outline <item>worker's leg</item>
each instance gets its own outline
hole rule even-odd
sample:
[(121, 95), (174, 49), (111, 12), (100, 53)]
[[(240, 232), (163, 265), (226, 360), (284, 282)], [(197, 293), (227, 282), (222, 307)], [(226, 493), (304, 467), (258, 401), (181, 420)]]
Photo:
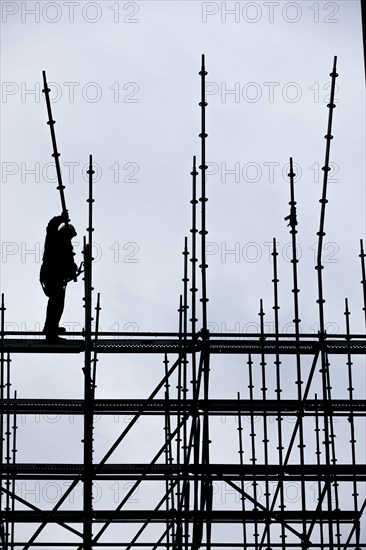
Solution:
[(66, 287), (61, 283), (56, 283), (55, 282), (46, 285), (46, 289), (45, 291), (49, 298), (48, 301), (45, 325), (44, 330), (47, 336), (56, 337), (58, 333), (59, 324), (64, 308), (65, 295), (65, 291)]

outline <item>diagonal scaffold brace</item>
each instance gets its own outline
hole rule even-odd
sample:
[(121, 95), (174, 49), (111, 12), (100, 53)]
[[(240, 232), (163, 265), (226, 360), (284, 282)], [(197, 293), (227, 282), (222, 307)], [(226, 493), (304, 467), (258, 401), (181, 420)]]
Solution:
[(45, 95), (48, 116), (48, 120), (47, 124), (49, 125), (51, 136), (53, 150), (52, 157), (54, 158), (56, 170), (58, 184), (57, 189), (59, 190), (63, 215), (68, 218), (67, 219), (66, 225), (70, 220), (68, 215), (68, 211), (66, 207), (65, 195), (64, 191), (65, 187), (63, 184), (62, 179), (60, 164), (59, 160), (60, 154), (57, 149), (57, 145), (55, 131), (54, 126), (56, 122), (53, 118), (52, 113), (50, 98), (49, 94), (51, 90), (48, 86), (46, 76), (46, 72), (42, 70), (43, 80), (43, 84), (44, 86), (42, 91)]

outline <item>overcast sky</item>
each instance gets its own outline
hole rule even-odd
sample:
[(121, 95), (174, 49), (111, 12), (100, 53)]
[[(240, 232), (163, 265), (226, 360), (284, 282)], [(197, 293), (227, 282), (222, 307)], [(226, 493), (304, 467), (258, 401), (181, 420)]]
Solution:
[[(344, 298), (349, 297), (352, 332), (365, 333), (358, 241), (365, 236), (365, 178), (364, 75), (359, 1), (326, 2), (202, 2), (197, 1), (81, 2), (2, 2), (1, 74), (2, 84), (1, 123), (1, 291), (5, 293), (8, 330), (39, 330), (43, 326), (46, 301), (38, 281), (46, 224), (61, 211), (51, 156), (52, 151), (41, 79), (45, 69), (52, 92), (52, 106), (68, 209), (79, 236), (74, 240), (78, 263), (87, 223), (87, 183), (85, 169), (90, 153), (97, 165), (94, 216), (94, 288), (101, 293), (101, 330), (177, 330), (179, 295), (182, 291), (184, 237), (189, 235), (192, 156), (200, 153), (200, 54), (206, 54), (207, 82), (207, 160), (210, 168), (207, 183), (208, 320), (211, 331), (255, 332), (258, 322), (259, 299), (263, 298), (267, 331), (273, 329), (272, 266), (269, 247), (274, 236), (279, 243), (280, 315), (281, 330), (291, 330), (293, 315), (289, 228), (283, 218), (289, 214), (288, 160), (291, 155), (295, 163), (298, 216), (300, 311), (302, 332), (318, 332), (318, 318), (315, 261), (328, 111), (331, 72), (334, 54), (338, 56), (336, 100), (325, 228), (324, 273), (326, 322), (329, 331), (344, 333)], [(81, 397), (82, 375), (77, 358), (52, 357), (27, 359), (29, 370), (19, 367), (25, 358), (13, 357), (14, 385), (20, 396)], [(122, 372), (114, 358), (104, 359), (99, 397), (147, 396), (163, 373), (161, 361), (149, 378), (148, 370)], [(83, 328), (82, 280), (68, 285), (63, 324), (72, 331)], [(25, 424), (18, 457), (20, 461), (56, 459), (59, 437), (55, 435), (52, 457), (44, 458), (44, 445), (29, 450)], [(212, 391), (226, 378), (231, 378), (221, 397), (236, 397), (237, 378), (219, 375)], [(360, 368), (357, 374), (361, 393), (365, 381)], [(70, 460), (79, 460), (69, 444)], [(345, 381), (339, 393), (347, 398)], [(75, 441), (80, 441), (79, 424), (75, 431)]]
[[(177, 327), (176, 309), (181, 291), (183, 241), (190, 228), (191, 156), (199, 153), (200, 55), (205, 52), (208, 72), (207, 157), (212, 175), (208, 176), (208, 273), (209, 321), (217, 324), (256, 321), (260, 296), (269, 310), (272, 294), (268, 244), (275, 236), (279, 242), (282, 307), (285, 313), (291, 267), (288, 260), (290, 236), (284, 216), (288, 214), (289, 189), (286, 164), (291, 155), (299, 166), (296, 189), (299, 225), (298, 242), (302, 252), (300, 282), (304, 331), (316, 320), (316, 273), (313, 269), (324, 156), (330, 74), (334, 55), (338, 55), (337, 106), (335, 110), (331, 159), (333, 163), (326, 217), (325, 279), (327, 320), (341, 324), (345, 296), (349, 296), (353, 318), (361, 331), (358, 247), (365, 228), (364, 173), (363, 74), (359, 2), (220, 3), (210, 2), (78, 2), (3, 2), (2, 47), (2, 130), (7, 139), (2, 145), (2, 288), (6, 295), (8, 322), (22, 323), (30, 330), (43, 321), (44, 298), (37, 281), (47, 220), (60, 211), (60, 199), (53, 183), (52, 152), (41, 81), (42, 69), (55, 84), (53, 108), (69, 213), (78, 231), (76, 249), (79, 258), (87, 218), (85, 165), (91, 152), (99, 168), (95, 189), (95, 288), (101, 292), (103, 310), (101, 321), (103, 329), (132, 322), (142, 330), (170, 330)], [(69, 285), (64, 321), (84, 323), (80, 300), (83, 285)]]

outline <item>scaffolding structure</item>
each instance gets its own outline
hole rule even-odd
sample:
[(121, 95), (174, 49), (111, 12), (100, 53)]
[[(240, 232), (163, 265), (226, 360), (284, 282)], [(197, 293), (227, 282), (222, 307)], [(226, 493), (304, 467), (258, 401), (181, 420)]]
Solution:
[[(179, 330), (175, 333), (99, 332), (100, 298), (98, 293), (94, 314), (92, 277), (93, 189), (93, 159), (89, 158), (89, 216), (88, 237), (84, 241), (84, 295), (85, 323), (83, 333), (69, 333), (74, 338), (66, 342), (50, 343), (40, 338), (40, 332), (5, 332), (5, 300), (2, 294), (0, 327), (1, 333), (1, 509), (0, 540), (2, 550), (70, 548), (88, 550), (100, 548), (191, 550), (202, 548), (284, 549), (366, 549), (366, 515), (365, 396), (355, 392), (354, 379), (364, 366), (365, 334), (351, 332), (349, 307), (346, 299), (344, 334), (327, 334), (324, 310), (323, 245), (336, 77), (336, 57), (331, 72), (331, 87), (326, 144), (316, 262), (319, 319), (318, 335), (302, 333), (298, 296), (297, 220), (293, 160), (289, 159), (290, 214), (286, 219), (291, 234), (294, 332), (283, 334), (279, 331), (278, 254), (275, 238), (272, 246), (274, 332), (265, 332), (263, 302), (259, 305), (260, 333), (247, 334), (208, 332), (206, 234), (206, 67), (202, 55), (201, 78), (201, 153), (199, 167), (193, 157), (190, 239), (185, 238), (182, 291), (179, 309)], [(83, 355), (84, 399), (20, 399), (11, 389), (11, 354), (63, 354)], [(17, 417), (38, 414), (76, 415), (83, 419), (83, 459), (81, 463), (39, 463), (22, 463), (17, 460)], [(137, 399), (103, 399), (96, 397), (97, 375), (105, 354), (131, 354), (161, 362), (161, 378), (148, 397)], [(153, 417), (164, 436), (162, 445), (141, 463), (114, 462), (114, 452), (122, 447), (141, 419)], [(240, 363), (247, 390), (232, 399), (217, 399), (210, 396), (210, 370), (234, 357)], [(109, 416), (123, 414), (132, 416), (102, 458), (94, 461), (95, 415)], [(16, 493), (16, 481), (69, 482), (55, 505), (40, 507)], [(130, 489), (116, 505), (102, 508), (92, 498), (96, 483), (114, 482), (127, 479)], [(130, 506), (131, 497), (139, 487), (153, 486), (146, 506)], [(360, 242), (361, 291), (366, 324), (366, 255)], [(341, 368), (348, 382), (342, 397), (332, 395), (332, 382)], [(227, 443), (225, 437), (236, 439), (236, 450), (230, 463), (219, 460)], [(79, 508), (64, 505), (80, 484), (83, 490)], [(224, 417), (235, 419), (230, 434), (217, 429), (217, 419)], [(57, 167), (58, 155), (49, 100), (49, 121)], [(228, 504), (221, 498), (223, 486), (238, 498)], [(55, 525), (68, 536), (47, 538)], [(58, 190), (64, 198), (60, 171)], [(289, 491), (296, 488), (296, 498), (289, 499)], [(200, 173), (200, 199), (197, 190)]]

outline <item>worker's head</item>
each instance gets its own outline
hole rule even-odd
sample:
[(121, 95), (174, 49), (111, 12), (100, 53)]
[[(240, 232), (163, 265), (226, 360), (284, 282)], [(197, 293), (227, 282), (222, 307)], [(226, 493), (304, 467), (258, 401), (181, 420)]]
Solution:
[(58, 231), (60, 236), (62, 236), (64, 238), (70, 239), (70, 240), (77, 235), (75, 228), (73, 225), (68, 223), (69, 224), (63, 224), (59, 227)]

